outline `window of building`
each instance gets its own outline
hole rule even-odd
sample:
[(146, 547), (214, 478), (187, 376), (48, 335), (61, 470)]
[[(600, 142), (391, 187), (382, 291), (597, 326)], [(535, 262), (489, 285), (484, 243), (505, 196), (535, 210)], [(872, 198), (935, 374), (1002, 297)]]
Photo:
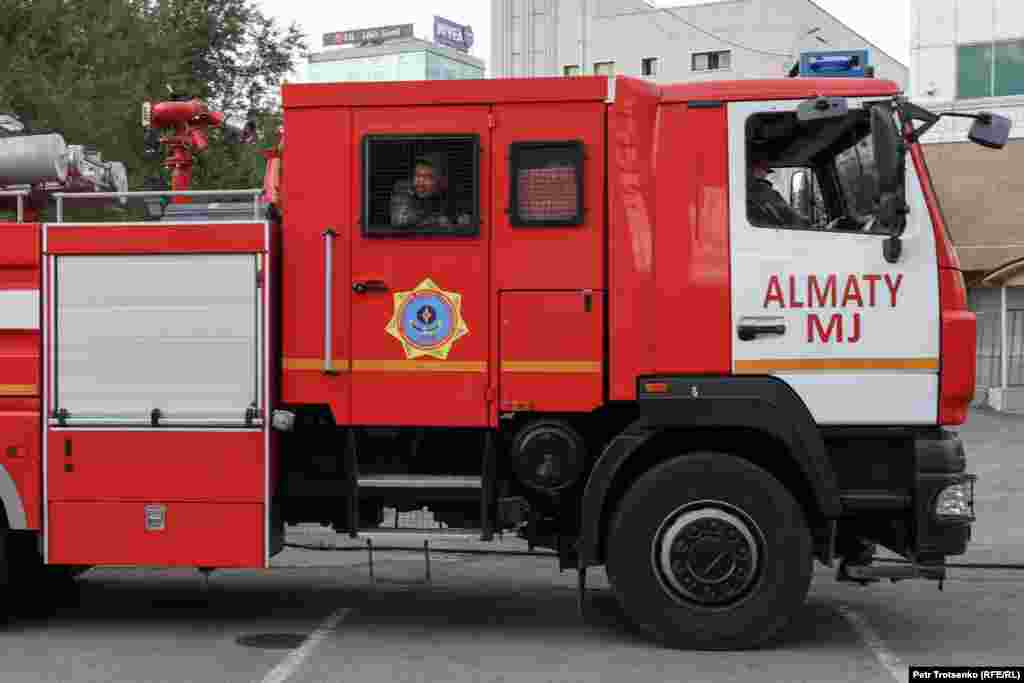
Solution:
[(525, 142), (510, 144), (510, 223), (514, 226), (575, 226), (583, 223), (583, 144), (578, 141), (558, 142)]
[(962, 99), (1019, 95), (1024, 94), (1024, 40), (1017, 40), (973, 45), (963, 45), (958, 47), (958, 83), (957, 98)]
[(615, 75), (615, 61), (605, 61), (603, 62), (595, 62), (594, 67), (594, 71), (595, 75), (611, 76)]
[(563, 75), (567, 77), (574, 77), (580, 75), (580, 69), (578, 65), (567, 65), (563, 67)]
[[(746, 197), (748, 222), (756, 227), (884, 234), (875, 220), (878, 173), (875, 161), (869, 111), (859, 110), (845, 116), (810, 122), (799, 122), (794, 112), (765, 113), (752, 116), (747, 123), (747, 176)], [(813, 141), (830, 141), (823, 147)]]
[(658, 67), (658, 58), (651, 57), (642, 59), (642, 76), (652, 76), (657, 75)]
[(374, 136), (364, 137), (363, 234), (367, 236), (479, 235), (479, 138), (475, 135)]
[(731, 51), (716, 51), (712, 52), (694, 53), (692, 56), (692, 71), (726, 70), (731, 68)]

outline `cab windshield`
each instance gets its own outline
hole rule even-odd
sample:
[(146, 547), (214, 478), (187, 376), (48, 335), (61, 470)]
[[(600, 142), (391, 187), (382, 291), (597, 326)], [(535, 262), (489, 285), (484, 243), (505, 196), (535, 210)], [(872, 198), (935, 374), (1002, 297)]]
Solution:
[(748, 219), (754, 226), (822, 230), (886, 232), (875, 221), (879, 184), (869, 112), (865, 110), (851, 112), (844, 116), (811, 121), (799, 121), (795, 113), (762, 113), (750, 118), (747, 127), (748, 189)]

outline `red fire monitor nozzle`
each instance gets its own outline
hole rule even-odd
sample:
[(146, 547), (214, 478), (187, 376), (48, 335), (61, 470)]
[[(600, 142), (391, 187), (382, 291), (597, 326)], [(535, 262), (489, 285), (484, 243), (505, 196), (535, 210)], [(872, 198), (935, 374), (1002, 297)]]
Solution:
[[(147, 132), (147, 151), (154, 152), (151, 144), (155, 142), (167, 146), (168, 155), (163, 164), (171, 170), (171, 191), (188, 191), (191, 180), (194, 156), (206, 150), (209, 145), (207, 134), (209, 128), (223, 127), (239, 137), (242, 142), (251, 142), (255, 132), (254, 124), (239, 125), (230, 121), (223, 113), (209, 110), (207, 106), (199, 100), (194, 99), (187, 101), (167, 101), (154, 104), (147, 102), (143, 104), (143, 125)], [(173, 199), (174, 203), (190, 203), (188, 198), (179, 196)], [(169, 130), (170, 134), (153, 139), (163, 130)]]

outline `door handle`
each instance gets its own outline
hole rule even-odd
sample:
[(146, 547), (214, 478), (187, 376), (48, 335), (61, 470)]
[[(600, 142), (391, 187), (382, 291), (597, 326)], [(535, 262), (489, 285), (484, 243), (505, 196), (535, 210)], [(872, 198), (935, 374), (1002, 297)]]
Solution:
[(745, 341), (751, 341), (762, 335), (784, 336), (786, 332), (786, 325), (784, 319), (778, 318), (744, 318), (739, 322), (737, 331), (740, 340)]
[(378, 280), (369, 280), (367, 281), (358, 281), (352, 284), (353, 291), (358, 294), (363, 294), (375, 291), (380, 292), (384, 292), (388, 291), (388, 287), (385, 282)]

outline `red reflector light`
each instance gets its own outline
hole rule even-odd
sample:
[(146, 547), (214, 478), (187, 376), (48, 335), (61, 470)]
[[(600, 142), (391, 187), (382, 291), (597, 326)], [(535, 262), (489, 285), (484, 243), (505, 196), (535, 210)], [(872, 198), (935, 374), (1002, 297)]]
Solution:
[(940, 272), (941, 336), (940, 348), (939, 409), (938, 421), (940, 425), (953, 426), (964, 424), (975, 391), (976, 371), (976, 316), (968, 310), (966, 289), (963, 275), (959, 270), (942, 268)]
[(667, 383), (646, 383), (644, 386), (644, 390), (648, 393), (668, 393), (668, 387)]

